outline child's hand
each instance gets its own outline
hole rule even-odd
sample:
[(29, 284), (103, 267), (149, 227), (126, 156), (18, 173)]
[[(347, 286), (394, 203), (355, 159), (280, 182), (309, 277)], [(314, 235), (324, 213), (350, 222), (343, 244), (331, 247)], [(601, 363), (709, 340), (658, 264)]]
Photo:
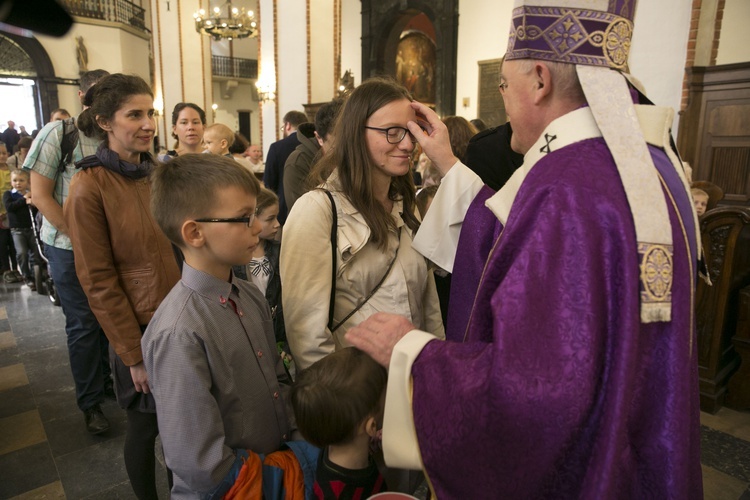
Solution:
[(29, 192), (27, 192), (24, 196), (27, 205), (33, 205), (33, 203), (31, 197), (31, 193)]

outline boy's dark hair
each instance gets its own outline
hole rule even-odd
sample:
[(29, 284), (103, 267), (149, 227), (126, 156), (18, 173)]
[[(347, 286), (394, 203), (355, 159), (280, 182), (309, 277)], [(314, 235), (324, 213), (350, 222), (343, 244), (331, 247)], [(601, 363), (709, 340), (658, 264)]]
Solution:
[(240, 132), (235, 132), (234, 141), (229, 148), (229, 152), (233, 154), (240, 154), (244, 153), (249, 146), (249, 142)]
[(416, 198), (416, 204), (422, 218), (424, 218), (427, 209), (427, 205), (430, 199), (434, 198), (437, 192), (439, 185), (432, 185), (422, 189), (417, 193)]
[(86, 72), (81, 75), (79, 88), (82, 92), (86, 93), (91, 87), (101, 79), (111, 74), (107, 71), (102, 69), (97, 69)]
[(318, 110), (315, 116), (315, 129), (322, 140), (327, 140), (327, 137), (334, 126), (340, 110), (343, 107), (344, 99), (338, 98), (322, 105)]
[(379, 413), (382, 397), (386, 389), (387, 379), (387, 370), (359, 349), (349, 347), (330, 354), (299, 373), (291, 392), (291, 399), (298, 427), (305, 439), (312, 444), (321, 448), (331, 445), (347, 443), (355, 437), (358, 426), (368, 417)]
[(298, 127), (302, 123), (309, 121), (307, 117), (304, 112), (298, 111), (289, 111), (284, 115), (283, 120), (284, 124), (288, 123), (294, 127)]
[(18, 151), (22, 149), (28, 149), (30, 148), (33, 141), (33, 140), (30, 136), (27, 136), (20, 138), (16, 146)]
[(185, 246), (180, 232), (182, 225), (186, 220), (207, 216), (220, 197), (219, 190), (237, 186), (251, 196), (257, 196), (260, 190), (260, 184), (254, 175), (231, 158), (217, 155), (201, 154), (186, 154), (177, 157), (166, 163), (157, 165), (151, 176), (151, 208), (153, 216), (167, 237), (178, 246)]

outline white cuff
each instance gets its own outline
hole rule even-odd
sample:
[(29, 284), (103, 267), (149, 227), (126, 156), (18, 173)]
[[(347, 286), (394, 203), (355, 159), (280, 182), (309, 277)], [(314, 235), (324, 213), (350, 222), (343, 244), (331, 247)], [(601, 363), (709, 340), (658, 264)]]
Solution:
[(429, 333), (418, 330), (412, 330), (399, 341), (394, 348), (390, 362), (384, 418), (382, 442), (385, 462), (389, 467), (418, 470), (422, 470), (422, 461), (418, 444), (412, 409), (412, 390), (411, 367), (425, 345), (430, 341), (437, 340), (435, 336)]

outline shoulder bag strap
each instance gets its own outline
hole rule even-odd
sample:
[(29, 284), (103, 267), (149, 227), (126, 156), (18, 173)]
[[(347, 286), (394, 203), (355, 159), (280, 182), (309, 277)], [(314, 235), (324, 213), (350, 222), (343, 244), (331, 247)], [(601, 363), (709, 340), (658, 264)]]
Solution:
[(329, 330), (333, 331), (334, 311), (336, 287), (336, 279), (337, 271), (336, 267), (337, 237), (337, 211), (335, 202), (329, 190), (320, 189), (326, 194), (330, 201), (332, 209), (332, 220), (331, 233), (330, 237), (332, 250), (331, 292), (330, 295), (328, 326)]
[[(398, 245), (393, 257), (388, 266), (385, 273), (369, 294), (343, 319), (331, 329), (332, 334), (336, 330), (352, 316), (365, 304), (366, 304), (382, 285), (389, 274), (396, 260), (400, 246), (401, 227), (400, 226), (397, 235), (398, 241)], [(332, 323), (332, 315), (330, 324)]]

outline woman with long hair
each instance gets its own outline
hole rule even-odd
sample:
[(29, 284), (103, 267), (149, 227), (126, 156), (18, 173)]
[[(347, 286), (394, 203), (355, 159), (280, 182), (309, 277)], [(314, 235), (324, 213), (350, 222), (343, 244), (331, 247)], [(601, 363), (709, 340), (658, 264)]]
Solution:
[[(352, 92), (342, 110), (335, 128), (333, 145), (318, 163), (312, 173), (319, 181), (320, 188), (306, 193), (296, 202), (284, 228), (281, 255), (282, 296), (288, 342), (298, 368), (304, 368), (335, 350), (347, 346), (343, 333), (375, 312), (386, 311), (404, 315), (426, 331), (442, 333), (443, 328), (435, 285), (424, 258), (411, 248), (412, 238), (419, 226), (410, 158), (416, 142), (406, 127), (408, 122), (417, 120), (406, 88), (390, 80), (375, 78), (363, 83)], [(335, 282), (332, 276), (335, 261)]]
[(155, 166), (151, 151), (155, 129), (153, 98), (149, 85), (139, 77), (114, 73), (102, 79), (87, 92), (83, 103), (88, 107), (79, 117), (76, 125), (86, 136), (104, 139), (95, 154), (75, 163), (80, 170), (72, 179), (64, 210), (75, 259), (76, 271), (91, 308), (110, 342), (110, 356), (118, 405), (126, 410), (127, 422), (124, 451), (125, 464), (134, 492), (139, 499), (156, 499), (154, 442), (158, 432), (155, 403), (150, 391), (141, 351), (141, 336), (162, 300), (181, 277), (169, 242), (151, 215), (149, 174)]
[(166, 161), (171, 158), (179, 155), (191, 153), (203, 153), (203, 140), (204, 130), (206, 123), (206, 115), (203, 109), (196, 104), (187, 102), (181, 102), (174, 106), (172, 114), (172, 136), (176, 141), (174, 148), (159, 158), (162, 161)]
[(459, 116), (445, 116), (442, 120), (448, 129), (451, 147), (454, 155), (462, 161), (464, 160), (469, 142), (472, 137), (478, 133), (477, 129), (474, 125), (464, 118)]

